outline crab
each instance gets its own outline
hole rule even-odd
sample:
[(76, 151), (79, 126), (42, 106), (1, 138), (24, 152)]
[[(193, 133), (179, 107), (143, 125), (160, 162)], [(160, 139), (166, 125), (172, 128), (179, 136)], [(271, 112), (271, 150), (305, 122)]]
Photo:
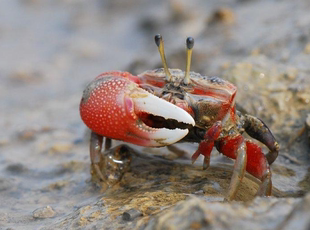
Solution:
[[(203, 169), (207, 169), (210, 163), (211, 152), (214, 147), (222, 154), (235, 160), (232, 178), (225, 200), (233, 200), (246, 171), (261, 181), (257, 195), (262, 196), (271, 196), (272, 185), (270, 165), (275, 161), (278, 155), (279, 146), (272, 133), (263, 121), (249, 114), (243, 114), (236, 110), (236, 104), (235, 100), (237, 87), (231, 83), (218, 77), (209, 77), (190, 71), (191, 60), (194, 40), (191, 36), (186, 39), (186, 70), (168, 69), (164, 51), (164, 43), (161, 35), (156, 35), (155, 40), (164, 68), (146, 71), (136, 76), (127, 72), (113, 71), (103, 73), (89, 83), (83, 93), (80, 105), (80, 115), (85, 124), (91, 129), (90, 154), (91, 162), (100, 179), (106, 180), (99, 167), (103, 142), (105, 137), (105, 150), (110, 149), (112, 139), (119, 140), (141, 146), (154, 147), (168, 146), (178, 142), (199, 142), (198, 150), (192, 155), (192, 164), (200, 155), (204, 156)], [(260, 146), (256, 143), (243, 137), (244, 132), (268, 147), (269, 152), (265, 154)]]

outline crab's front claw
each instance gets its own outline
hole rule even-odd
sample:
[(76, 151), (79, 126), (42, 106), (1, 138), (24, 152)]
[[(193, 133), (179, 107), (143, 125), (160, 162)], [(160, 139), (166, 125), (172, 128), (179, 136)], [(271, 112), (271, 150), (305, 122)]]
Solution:
[(193, 118), (184, 110), (140, 88), (132, 79), (136, 78), (128, 73), (121, 72), (109, 73), (98, 77), (85, 88), (80, 106), (80, 111), (81, 117), (84, 122), (91, 130), (100, 135), (110, 138), (124, 141), (143, 146), (163, 146), (172, 144), (183, 138), (188, 132), (188, 128), (195, 125)]

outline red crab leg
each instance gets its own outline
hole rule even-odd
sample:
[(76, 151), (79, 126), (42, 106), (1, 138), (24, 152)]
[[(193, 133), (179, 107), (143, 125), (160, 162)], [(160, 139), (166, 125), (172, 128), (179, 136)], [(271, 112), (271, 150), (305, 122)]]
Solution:
[(192, 156), (192, 162), (193, 164), (196, 160), (200, 155), (200, 154), (204, 155), (204, 158), (203, 169), (207, 169), (209, 167), (210, 163), (210, 155), (214, 146), (214, 141), (219, 137), (221, 130), (221, 121), (219, 121), (215, 123), (214, 124), (206, 133), (204, 137), (204, 140), (200, 142), (199, 146), (197, 150)]
[[(163, 146), (172, 144), (183, 138), (189, 131), (185, 128), (176, 128), (172, 129), (164, 128), (157, 128), (151, 127), (143, 122), (148, 120), (145, 114), (157, 116), (166, 119), (171, 119), (190, 125), (195, 125), (193, 118), (184, 110), (140, 88), (135, 82), (139, 82), (139, 78), (125, 72), (109, 72), (101, 75), (88, 85), (84, 91), (80, 106), (80, 111), (81, 117), (85, 124), (95, 133), (101, 136), (124, 141), (143, 146)], [(147, 124), (153, 124), (150, 120)]]
[(271, 181), (271, 174), (267, 160), (260, 147), (256, 144), (250, 141), (245, 140), (241, 135), (236, 135), (238, 136), (232, 137), (228, 136), (220, 140), (216, 145), (218, 151), (227, 156), (231, 158), (236, 160), (234, 167), (234, 170), (227, 197), (227, 201), (233, 199), (236, 193), (238, 187), (240, 183), (244, 176), (245, 170), (255, 177), (262, 181), (262, 183), (259, 188), (257, 195), (271, 195), (272, 184)]
[(279, 148), (280, 148), (273, 135), (265, 123), (261, 120), (260, 119), (250, 115), (246, 114), (245, 116), (244, 114), (244, 122), (245, 120), (244, 126), (243, 126), (248, 135), (258, 140), (264, 144), (268, 147), (270, 151), (266, 154), (266, 157), (269, 164), (270, 165), (275, 161), (278, 155)]

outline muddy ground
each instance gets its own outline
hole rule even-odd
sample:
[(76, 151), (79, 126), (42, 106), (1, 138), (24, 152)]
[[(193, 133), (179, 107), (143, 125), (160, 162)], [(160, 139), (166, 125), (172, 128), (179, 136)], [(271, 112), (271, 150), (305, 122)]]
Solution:
[[(310, 205), (309, 201), (310, 181), (310, 135), (306, 124), (310, 124), (310, 3), (306, 0), (291, 1), (287, 0), (246, 0), (196, 1), (174, 0), (167, 1), (117, 0), (103, 1), (1, 0), (0, 5), (0, 216), (0, 229), (114, 229), (119, 228), (174, 229), (202, 228), (215, 229), (304, 229), (309, 228)], [(174, 153), (165, 148), (158, 149), (134, 148), (131, 167), (120, 183), (108, 189), (92, 178), (88, 148), (89, 133), (79, 116), (79, 104), (83, 89), (89, 81), (102, 72), (112, 70), (130, 71), (134, 74), (161, 66), (160, 58), (152, 37), (158, 33), (164, 36), (169, 67), (185, 69), (185, 38), (192, 35), (195, 39), (192, 70), (210, 76), (219, 76), (232, 82), (238, 86), (237, 102), (241, 109), (264, 120), (280, 143), (281, 149), (278, 159), (272, 166), (273, 198), (254, 198), (258, 182), (249, 175), (245, 178), (234, 202), (228, 203), (222, 201), (230, 181), (233, 162), (214, 151), (212, 155), (211, 166), (207, 171), (202, 171), (201, 161), (190, 165), (190, 157), (198, 146), (194, 144), (181, 144), (182, 155)]]

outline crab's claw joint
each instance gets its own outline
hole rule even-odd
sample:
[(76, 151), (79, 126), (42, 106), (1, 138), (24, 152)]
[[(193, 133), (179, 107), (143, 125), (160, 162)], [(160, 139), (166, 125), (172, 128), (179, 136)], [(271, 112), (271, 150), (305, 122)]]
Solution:
[(120, 140), (143, 146), (163, 146), (173, 144), (186, 136), (190, 127), (195, 125), (193, 118), (184, 110), (140, 88), (135, 82), (135, 77), (126, 72), (109, 72), (98, 77), (85, 88), (80, 106), (80, 111), (81, 117), (84, 122), (91, 130), (100, 135), (114, 139)]

